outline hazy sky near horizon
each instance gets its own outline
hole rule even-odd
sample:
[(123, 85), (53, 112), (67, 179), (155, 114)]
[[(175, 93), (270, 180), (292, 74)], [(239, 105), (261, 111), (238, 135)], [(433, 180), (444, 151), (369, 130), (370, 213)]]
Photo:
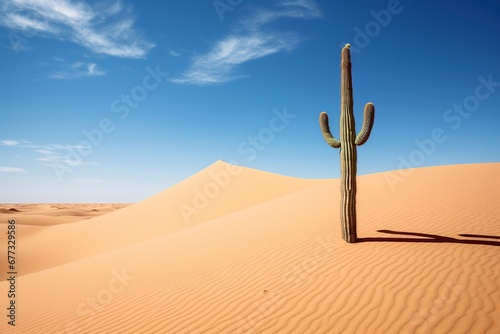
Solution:
[(339, 116), (340, 50), (345, 43), (352, 44), (353, 84), (357, 131), (361, 127), (364, 103), (372, 101), (376, 109), (375, 124), (369, 141), (358, 149), (358, 175), (415, 167), (500, 161), (500, 2), (493, 0), (396, 1), (258, 0), (81, 1), (5, 0), (0, 5), (1, 109), (0, 136), (0, 202), (136, 202), (179, 182), (220, 159), (279, 174), (308, 178), (339, 178), (339, 151), (329, 147), (323, 140), (318, 123), (319, 112), (328, 111), (332, 133), (339, 138)]

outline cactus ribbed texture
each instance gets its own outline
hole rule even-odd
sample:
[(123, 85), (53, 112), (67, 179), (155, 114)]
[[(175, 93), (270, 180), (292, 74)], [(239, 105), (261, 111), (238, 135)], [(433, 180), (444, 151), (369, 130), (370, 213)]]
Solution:
[(353, 97), (350, 53), (349, 44), (346, 44), (341, 53), (341, 100), (340, 123), (340, 140), (335, 139), (330, 132), (328, 117), (327, 112), (322, 112), (319, 118), (321, 130), (324, 138), (328, 145), (334, 148), (340, 148), (341, 185), (341, 222), (343, 239), (349, 243), (354, 243), (357, 241), (356, 220), (356, 189), (357, 155), (356, 146), (361, 146), (368, 140), (374, 122), (375, 110), (373, 103), (367, 103), (364, 110), (364, 119), (362, 129), (356, 137), (355, 132), (355, 121), (353, 111)]

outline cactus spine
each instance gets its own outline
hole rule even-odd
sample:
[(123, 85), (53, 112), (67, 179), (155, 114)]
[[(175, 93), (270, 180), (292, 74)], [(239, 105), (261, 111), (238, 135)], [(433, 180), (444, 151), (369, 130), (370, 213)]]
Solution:
[(321, 130), (324, 138), (328, 145), (334, 148), (340, 148), (341, 185), (341, 220), (343, 239), (349, 243), (354, 243), (357, 241), (356, 220), (356, 184), (357, 162), (357, 153), (356, 146), (361, 146), (368, 140), (374, 121), (375, 111), (373, 103), (366, 103), (364, 110), (364, 119), (362, 129), (356, 137), (355, 132), (355, 121), (353, 111), (353, 96), (352, 85), (351, 64), (349, 44), (346, 44), (341, 53), (341, 100), (340, 123), (340, 140), (335, 139), (330, 132), (328, 117), (327, 112), (322, 112), (319, 118)]

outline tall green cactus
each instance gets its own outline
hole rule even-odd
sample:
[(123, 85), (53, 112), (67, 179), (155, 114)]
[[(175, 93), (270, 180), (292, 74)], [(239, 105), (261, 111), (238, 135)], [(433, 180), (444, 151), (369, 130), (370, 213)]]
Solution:
[(322, 112), (319, 118), (321, 130), (324, 138), (327, 144), (334, 148), (340, 148), (341, 184), (341, 220), (343, 239), (349, 243), (354, 243), (357, 241), (356, 220), (356, 189), (357, 155), (356, 146), (361, 146), (368, 140), (374, 121), (375, 111), (373, 103), (366, 103), (364, 110), (364, 119), (362, 129), (356, 137), (355, 132), (355, 123), (353, 111), (353, 96), (352, 85), (351, 64), (349, 44), (346, 44), (341, 53), (341, 100), (340, 123), (340, 140), (335, 139), (330, 132), (328, 116), (326, 112)]

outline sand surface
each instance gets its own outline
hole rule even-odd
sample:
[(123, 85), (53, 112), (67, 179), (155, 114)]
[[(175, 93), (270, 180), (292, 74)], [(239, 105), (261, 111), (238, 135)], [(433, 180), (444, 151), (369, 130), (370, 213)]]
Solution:
[[(0, 235), (5, 235), (7, 221), (13, 211), (17, 224), (17, 327), (8, 326), (5, 314), (0, 324), (0, 333), (494, 333), (500, 332), (500, 163), (443, 166), (415, 169), (404, 178), (400, 171), (358, 176), (358, 236), (362, 238), (358, 244), (348, 244), (341, 240), (339, 216), (339, 179), (311, 180), (288, 177), (230, 165), (219, 161), (180, 183), (139, 203), (98, 212), (74, 207), (29, 209), (11, 205), (0, 206)], [(6, 315), (8, 283), (6, 279), (6, 245), (3, 237), (0, 246), (0, 307)], [(401, 181), (391, 186), (387, 177)]]

